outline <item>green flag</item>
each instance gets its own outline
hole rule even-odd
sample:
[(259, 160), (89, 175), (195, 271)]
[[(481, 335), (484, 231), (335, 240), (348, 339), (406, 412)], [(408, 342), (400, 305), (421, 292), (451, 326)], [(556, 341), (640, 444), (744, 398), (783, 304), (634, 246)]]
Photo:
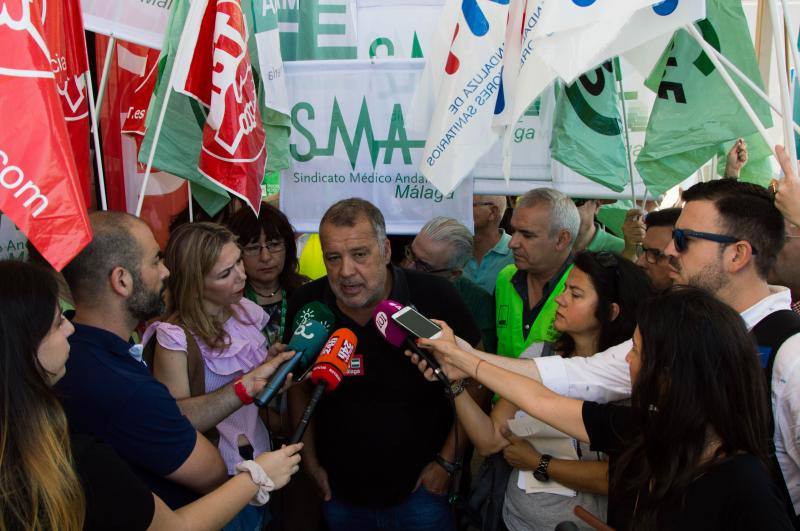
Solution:
[[(723, 149), (722, 144), (753, 133), (756, 129), (719, 73), (696, 41), (683, 29), (674, 35), (671, 45), (645, 84), (658, 94), (649, 119), (644, 145), (636, 161), (636, 166), (649, 190), (656, 194), (663, 193), (684, 180)], [(748, 77), (763, 88), (754, 50), (740, 0), (707, 0), (707, 18), (697, 24), (705, 40), (739, 68)], [(738, 86), (766, 128), (772, 124), (768, 105), (733, 75)]]
[(624, 132), (619, 110), (619, 97), (615, 75), (616, 68), (610, 60), (596, 69), (583, 75), (570, 85), (557, 87), (552, 136), (550, 148), (552, 157), (581, 175), (618, 192), (622, 191), (630, 179), (628, 169), (627, 154), (623, 136)]
[[(154, 166), (192, 182), (193, 196), (209, 215), (216, 215), (230, 200), (228, 193), (204, 177), (197, 168), (207, 110), (194, 99), (172, 90), (169, 100), (154, 159)], [(176, 0), (171, 11), (159, 62), (159, 76), (147, 115), (147, 131), (139, 153), (140, 162), (147, 162), (155, 131), (157, 121), (164, 103), (177, 49), (190, 7), (189, 0)], [(266, 174), (288, 167), (289, 116), (267, 108), (264, 103), (264, 90), (258, 58), (258, 49), (253, 31), (249, 33), (248, 45), (256, 86), (259, 96), (259, 109), (266, 136), (267, 150)], [(253, 18), (252, 0), (242, 0), (241, 5), (249, 28), (256, 27)]]

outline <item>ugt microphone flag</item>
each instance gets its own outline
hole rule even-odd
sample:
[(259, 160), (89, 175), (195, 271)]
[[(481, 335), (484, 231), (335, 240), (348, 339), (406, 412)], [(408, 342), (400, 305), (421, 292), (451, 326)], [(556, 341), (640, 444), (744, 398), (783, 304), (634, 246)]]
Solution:
[[(647, 127), (645, 143), (636, 160), (636, 166), (648, 189), (655, 194), (660, 194), (686, 178), (717, 154), (721, 144), (755, 132), (755, 126), (742, 110), (740, 104), (697, 42), (685, 30), (675, 33), (672, 45), (645, 84), (659, 95), (654, 104)], [(708, 18), (697, 24), (706, 42), (727, 58), (760, 87), (764, 87), (760, 74), (746, 19), (739, 0), (707, 0)], [(772, 124), (769, 107), (748, 87), (735, 77), (737, 85), (765, 127), (769, 128)]]
[(208, 109), (203, 131), (202, 145), (198, 162), (198, 171), (208, 179), (242, 199), (258, 214), (261, 202), (261, 188), (267, 156), (265, 134), (261, 119), (248, 48), (249, 34), (240, 0), (194, 0), (191, 4), (176, 54), (173, 88), (195, 99)]
[(55, 77), (56, 89), (60, 99), (73, 152), (80, 179), (81, 188), (86, 204), (90, 204), (92, 196), (91, 190), (92, 172), (89, 149), (90, 128), (89, 105), (85, 75), (89, 69), (79, 0), (68, 0), (52, 1), (40, 0), (42, 6), (47, 6), (41, 12), (45, 38), (51, 57), (51, 64)]
[(3, 118), (3, 125), (0, 129), (0, 210), (14, 222), (55, 269), (60, 271), (92, 238), (86, 208), (81, 194), (78, 175), (50, 61), (51, 55), (47, 47), (38, 4), (23, 0), (0, 0), (0, 74), (0, 114)]
[(498, 135), (492, 131), (493, 115), (504, 107), (502, 72), (505, 34), (509, 0), (448, 0), (441, 15), (442, 21), (455, 20), (450, 39), (449, 51), (434, 50), (433, 47), (442, 45), (441, 41), (432, 42), (431, 58), (438, 57), (438, 62), (429, 61), (425, 68), (432, 69), (433, 77), (441, 76), (440, 90), (429, 95), (437, 101), (433, 106), (423, 103), (416, 97), (415, 104), (434, 109), (420, 168), (424, 176), (444, 194), (449, 194), (467, 175), (482, 156), (490, 150)]

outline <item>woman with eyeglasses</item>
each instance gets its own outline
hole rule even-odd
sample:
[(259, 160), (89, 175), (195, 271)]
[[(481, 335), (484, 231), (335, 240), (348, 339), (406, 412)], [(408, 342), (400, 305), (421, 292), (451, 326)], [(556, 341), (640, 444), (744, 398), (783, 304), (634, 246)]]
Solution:
[[(0, 530), (57, 530), (61, 531), (96, 530), (217, 530), (257, 496), (266, 496), (248, 472), (242, 472), (215, 490), (191, 504), (174, 511), (155, 495), (111, 448), (89, 436), (71, 433), (64, 412), (52, 387), (64, 374), (70, 348), (67, 339), (74, 331), (72, 324), (62, 316), (58, 303), (58, 285), (51, 273), (34, 265), (16, 261), (0, 261), (0, 435)], [(256, 456), (254, 460), (278, 489), (284, 486), (298, 469), (300, 444)]]
[[(458, 417), (478, 451), (485, 456), (501, 452), (513, 469), (507, 484), (503, 510), (503, 521), (510, 531), (553, 529), (560, 522), (570, 520), (580, 525), (572, 510), (578, 504), (599, 515), (605, 517), (608, 486), (608, 464), (604, 457), (577, 440), (568, 440), (578, 456), (578, 460), (557, 459), (543, 453), (535, 446), (548, 442), (539, 437), (527, 439), (514, 435), (509, 428), (510, 421), (518, 426), (536, 426), (537, 431), (543, 428), (535, 423), (512, 402), (502, 398), (497, 401), (490, 415), (485, 414), (468, 393), (460, 393), (455, 401)], [(575, 256), (574, 265), (567, 278), (564, 292), (556, 298), (558, 308), (553, 326), (563, 335), (554, 344), (534, 343), (520, 357), (551, 355), (587, 357), (629, 339), (633, 335), (637, 310), (640, 304), (652, 294), (652, 288), (646, 275), (631, 262), (608, 252), (582, 252)], [(534, 485), (552, 491), (526, 493)], [(559, 485), (576, 492), (575, 496), (570, 495)], [(531, 479), (545, 481), (544, 486)], [(554, 487), (562, 492), (553, 494)]]
[(278, 342), (284, 333), (287, 301), (295, 289), (310, 279), (300, 275), (294, 231), (286, 216), (278, 209), (266, 203), (262, 203), (258, 217), (249, 209), (240, 209), (228, 224), (229, 229), (236, 235), (243, 252), (243, 261), (247, 278), (244, 297), (260, 306), (271, 317), (265, 331), (271, 344)]
[[(260, 306), (244, 297), (246, 278), (241, 249), (234, 234), (224, 226), (209, 222), (184, 224), (172, 233), (165, 250), (164, 263), (171, 273), (167, 281), (169, 295), (164, 318), (151, 324), (144, 333), (145, 359), (152, 353), (151, 367), (155, 377), (167, 387), (184, 414), (199, 431), (206, 432), (212, 442), (218, 439), (218, 447), (230, 474), (234, 474), (238, 463), (271, 449), (270, 435), (252, 399), (271, 374), (264, 373), (270, 345), (263, 331), (272, 319)], [(248, 507), (231, 526), (241, 523), (243, 528), (260, 523), (264, 515), (262, 508)], [(236, 396), (230, 393), (231, 382)]]
[(446, 325), (440, 340), (420, 340), (420, 346), (432, 349), (450, 379), (472, 377), (500, 394), (527, 413), (584, 442), (610, 455), (608, 524), (615, 529), (712, 530), (792, 529), (787, 505), (783, 499), (768, 464), (769, 421), (763, 377), (753, 343), (739, 314), (707, 292), (695, 288), (677, 287), (644, 301), (638, 309), (632, 349), (627, 355), (633, 385), (631, 406), (605, 405), (572, 399), (556, 394), (534, 380), (505, 370), (464, 349)]

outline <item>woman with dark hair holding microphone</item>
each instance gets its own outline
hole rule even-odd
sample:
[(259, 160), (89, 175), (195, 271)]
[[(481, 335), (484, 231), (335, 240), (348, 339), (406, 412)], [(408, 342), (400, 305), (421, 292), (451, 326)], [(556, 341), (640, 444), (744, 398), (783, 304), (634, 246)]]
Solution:
[[(550, 391), (536, 381), (502, 369), (460, 346), (450, 329), (443, 322), (444, 334), (439, 340), (419, 340), (420, 346), (432, 349), (450, 379), (472, 377), (506, 398), (525, 412), (611, 456), (608, 522), (615, 529), (747, 530), (792, 529), (787, 507), (775, 482), (768, 469), (768, 418), (767, 399), (753, 341), (737, 313), (705, 291), (681, 286), (645, 301), (640, 309), (631, 352), (627, 355), (633, 386), (631, 406), (604, 405), (567, 398)], [(419, 366), (430, 376), (423, 362)]]
[(62, 315), (58, 305), (58, 285), (50, 273), (32, 265), (14, 261), (0, 261), (0, 530), (41, 530), (76, 531), (82, 529), (144, 530), (219, 529), (251, 501), (263, 505), (269, 497), (269, 492), (284, 486), (298, 469), (300, 445), (293, 445), (274, 452), (263, 453), (247, 463), (237, 475), (215, 490), (189, 505), (173, 511), (142, 482), (110, 447), (89, 437), (70, 433), (62, 407), (51, 387), (64, 375), (70, 347), (67, 338), (75, 329)]

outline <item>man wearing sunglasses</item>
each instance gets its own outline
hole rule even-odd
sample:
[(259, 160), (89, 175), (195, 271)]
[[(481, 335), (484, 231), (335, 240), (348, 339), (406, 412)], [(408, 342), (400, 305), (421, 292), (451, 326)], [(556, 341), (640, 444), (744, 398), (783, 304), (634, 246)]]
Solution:
[[(800, 319), (790, 310), (791, 298), (788, 288), (768, 285), (767, 278), (785, 241), (784, 221), (765, 188), (731, 179), (723, 179), (695, 185), (683, 193), (685, 205), (677, 221), (673, 236), (664, 251), (674, 269), (669, 273), (674, 283), (691, 285), (709, 290), (740, 313), (758, 345), (758, 361), (765, 370), (774, 425), (775, 456), (795, 512), (800, 512)], [(486, 356), (486, 361), (538, 380), (555, 392), (583, 400), (610, 402), (630, 397), (631, 389), (629, 368), (625, 358), (631, 347), (631, 341), (627, 341), (589, 358), (563, 358), (554, 356), (532, 360), (517, 360)]]

